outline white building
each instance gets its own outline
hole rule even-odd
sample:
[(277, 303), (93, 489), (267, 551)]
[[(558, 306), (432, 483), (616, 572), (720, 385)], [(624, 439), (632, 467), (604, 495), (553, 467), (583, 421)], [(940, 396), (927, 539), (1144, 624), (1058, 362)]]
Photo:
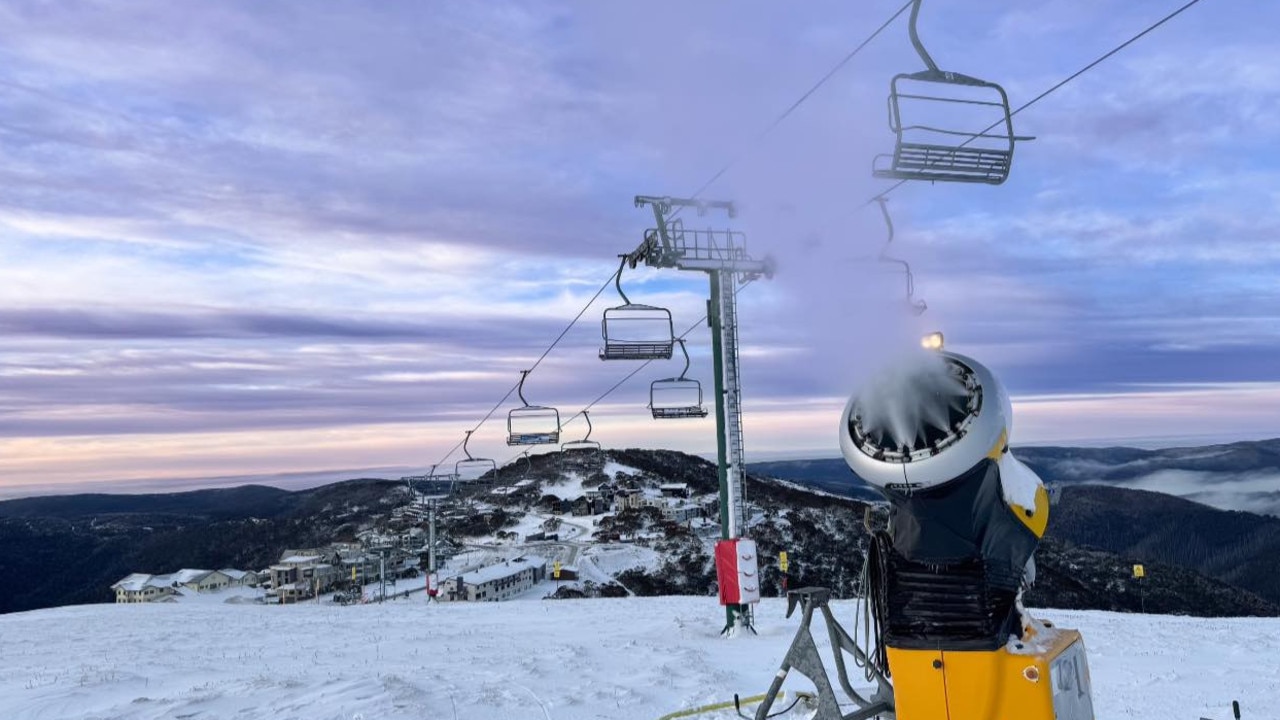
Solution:
[(525, 556), (491, 565), (456, 577), (444, 583), (441, 600), (472, 601), (499, 601), (509, 599), (527, 591), (546, 578), (546, 559), (536, 556)]
[(685, 502), (672, 503), (662, 507), (661, 511), (664, 518), (678, 523), (682, 523), (702, 516), (702, 508), (697, 504)]
[(110, 586), (116, 594), (116, 603), (131, 603), (160, 601), (175, 595), (183, 589), (198, 592), (212, 592), (230, 587), (256, 584), (256, 574), (249, 572), (231, 569), (219, 570), (183, 569), (173, 573), (158, 575), (135, 573)]
[(638, 509), (644, 506), (645, 502), (645, 498), (640, 491), (630, 490), (619, 490), (614, 497), (614, 503), (618, 513), (630, 509)]
[(228, 578), (230, 587), (252, 587), (258, 585), (258, 578), (257, 573), (250, 571), (246, 571), (234, 569), (222, 569), (217, 571)]
[(136, 603), (160, 601), (177, 593), (170, 582), (156, 580), (154, 576), (142, 573), (133, 573), (110, 587), (116, 594), (116, 603)]

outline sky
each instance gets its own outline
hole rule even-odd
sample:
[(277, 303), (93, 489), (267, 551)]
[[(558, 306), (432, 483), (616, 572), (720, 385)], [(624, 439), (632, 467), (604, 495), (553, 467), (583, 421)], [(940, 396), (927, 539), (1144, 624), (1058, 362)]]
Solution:
[[(605, 396), (636, 364), (598, 361), (601, 311), (622, 302), (611, 287), (588, 305), (654, 220), (631, 203), (635, 194), (690, 196), (728, 166), (700, 197), (736, 201), (737, 216), (685, 217), (690, 226), (741, 230), (752, 254), (776, 259), (778, 274), (739, 293), (747, 458), (836, 456), (836, 419), (850, 391), (926, 331), (944, 330), (950, 347), (992, 367), (1015, 399), (1015, 444), (1190, 443), (1280, 436), (1280, 48), (1272, 36), (1280, 7), (1207, 0), (1014, 118), (1021, 142), (1005, 185), (908, 184), (889, 194), (894, 256), (910, 261), (923, 316), (902, 312), (904, 279), (896, 266), (876, 262), (887, 234), (872, 197), (890, 184), (870, 177), (872, 157), (893, 147), (884, 104), (891, 76), (920, 69), (902, 17), (774, 127), (775, 119), (901, 6), (897, 1), (802, 3), (379, 2), (10, 2), (0, 7), (0, 494), (148, 486), (180, 490), (219, 478), (451, 469), (465, 430), (477, 428), (468, 451), (506, 463), (520, 454), (504, 440), (519, 371), (536, 366), (525, 388), (529, 402), (560, 409), (566, 441), (587, 433), (579, 410), (591, 405), (592, 438), (608, 446), (715, 452), (713, 420), (654, 422), (646, 411), (649, 381), (680, 374), (680, 361), (654, 363)], [(1173, 10), (1180, 2), (926, 2), (919, 32), (940, 67), (1002, 83), (1017, 107)], [(631, 300), (670, 308), (681, 332), (705, 314), (705, 275), (641, 267), (622, 276)], [(703, 325), (689, 335), (690, 376), (711, 385), (710, 336)], [(550, 353), (543, 352), (587, 308)]]

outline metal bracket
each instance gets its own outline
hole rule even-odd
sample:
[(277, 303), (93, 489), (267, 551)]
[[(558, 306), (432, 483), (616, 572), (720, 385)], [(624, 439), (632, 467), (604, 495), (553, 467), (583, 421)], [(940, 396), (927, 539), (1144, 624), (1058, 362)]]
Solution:
[[(781, 666), (755, 715), (755, 720), (763, 720), (769, 716), (769, 712), (789, 672), (794, 669), (809, 678), (817, 688), (817, 710), (811, 720), (869, 720), (873, 718), (894, 718), (893, 687), (883, 675), (876, 673), (877, 690), (868, 700), (851, 687), (843, 654), (846, 651), (854, 655), (860, 665), (866, 666), (869, 662), (866, 654), (853, 640), (835, 618), (829, 606), (831, 592), (829, 588), (807, 587), (787, 592), (788, 606), (786, 616), (790, 618), (798, 605), (802, 610), (802, 617), (794, 639), (783, 660)], [(826, 623), (837, 670), (837, 678), (842, 690), (860, 709), (843, 715), (810, 628), (815, 610), (820, 610)]]

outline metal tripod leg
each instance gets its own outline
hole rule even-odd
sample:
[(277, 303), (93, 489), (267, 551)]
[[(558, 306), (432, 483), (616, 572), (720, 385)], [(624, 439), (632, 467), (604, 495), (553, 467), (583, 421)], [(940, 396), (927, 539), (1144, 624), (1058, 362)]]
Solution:
[[(848, 679), (842, 651), (850, 651), (861, 662), (866, 663), (866, 657), (835, 619), (828, 605), (831, 590), (824, 588), (810, 587), (789, 591), (787, 617), (792, 615), (797, 604), (802, 608), (802, 616), (798, 630), (762, 703), (758, 706), (755, 720), (765, 720), (789, 672), (794, 669), (809, 678), (816, 686), (818, 706), (812, 720), (867, 720), (878, 716), (893, 717), (892, 688), (884, 677), (877, 677), (879, 688), (870, 700), (865, 699), (853, 689)], [(813, 638), (810, 626), (815, 608), (821, 608), (827, 626), (838, 671), (838, 679), (842, 688), (861, 709), (846, 715), (841, 714), (838, 701)]]

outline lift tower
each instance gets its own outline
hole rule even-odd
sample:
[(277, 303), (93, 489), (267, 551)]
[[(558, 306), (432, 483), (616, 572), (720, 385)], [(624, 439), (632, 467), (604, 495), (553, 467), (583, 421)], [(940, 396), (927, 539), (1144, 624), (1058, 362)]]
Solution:
[[(704, 216), (708, 210), (722, 210), (732, 219), (736, 214), (733, 202), (650, 196), (635, 196), (635, 207), (651, 207), (657, 227), (647, 229), (640, 247), (624, 257), (632, 269), (642, 261), (649, 266), (707, 273), (710, 285), (707, 316), (712, 338), (715, 386), (721, 534), (723, 539), (739, 538), (745, 530), (747, 521), (744, 485), (745, 477), (741, 407), (736, 293), (740, 284), (762, 277), (771, 278), (774, 270), (772, 258), (757, 260), (747, 254), (744, 234), (730, 230), (688, 229), (675, 215), (685, 208), (695, 209), (698, 216)], [(750, 605), (728, 605), (726, 609), (726, 631), (738, 624), (750, 626)]]

